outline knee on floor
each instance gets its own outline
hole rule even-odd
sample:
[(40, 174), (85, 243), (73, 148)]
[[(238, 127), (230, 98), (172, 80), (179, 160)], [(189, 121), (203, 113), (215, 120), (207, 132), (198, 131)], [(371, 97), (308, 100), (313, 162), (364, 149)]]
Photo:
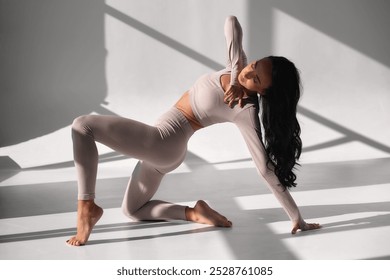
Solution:
[(134, 221), (139, 221), (139, 219), (135, 216), (136, 210), (129, 208), (128, 206), (122, 205), (122, 211), (124, 215)]

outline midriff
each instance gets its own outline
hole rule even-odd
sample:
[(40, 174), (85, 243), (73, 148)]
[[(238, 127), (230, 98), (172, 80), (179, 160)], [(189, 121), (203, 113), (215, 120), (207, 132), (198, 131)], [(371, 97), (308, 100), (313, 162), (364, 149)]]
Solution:
[(188, 92), (185, 92), (175, 105), (176, 108), (181, 111), (189, 122), (194, 131), (201, 129), (203, 127), (196, 118), (192, 110), (190, 103), (190, 97)]

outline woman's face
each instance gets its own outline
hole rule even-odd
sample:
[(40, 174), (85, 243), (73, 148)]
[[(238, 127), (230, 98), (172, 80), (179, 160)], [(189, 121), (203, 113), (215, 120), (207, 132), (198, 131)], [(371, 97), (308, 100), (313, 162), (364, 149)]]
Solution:
[(258, 93), (262, 96), (264, 94), (266, 89), (270, 87), (272, 83), (272, 64), (270, 58), (264, 58), (258, 61), (254, 61), (247, 65), (240, 73), (238, 77), (238, 80), (241, 85), (242, 86), (249, 91)]

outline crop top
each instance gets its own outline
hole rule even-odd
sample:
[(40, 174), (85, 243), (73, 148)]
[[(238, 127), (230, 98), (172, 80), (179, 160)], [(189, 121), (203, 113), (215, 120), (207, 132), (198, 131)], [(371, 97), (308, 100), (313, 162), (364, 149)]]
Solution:
[(247, 59), (244, 51), (242, 48), (242, 30), (237, 18), (233, 16), (229, 16), (225, 21), (224, 30), (228, 53), (226, 68), (221, 71), (201, 76), (189, 90), (190, 100), (190, 104), (194, 114), (200, 124), (204, 127), (219, 123), (228, 122), (234, 123), (239, 129), (248, 147), (257, 170), (267, 183), (267, 185), (276, 197), (290, 218), (291, 221), (298, 222), (302, 227), (304, 223), (298, 208), (289, 191), (283, 188), (273, 170), (267, 166), (267, 157), (261, 135), (261, 127), (259, 117), (259, 107), (258, 98), (256, 95), (245, 100), (243, 107), (237, 106), (230, 108), (224, 101), (224, 91), (221, 85), (221, 76), (225, 74), (231, 74), (231, 85), (238, 85), (237, 77), (240, 72), (247, 64)]

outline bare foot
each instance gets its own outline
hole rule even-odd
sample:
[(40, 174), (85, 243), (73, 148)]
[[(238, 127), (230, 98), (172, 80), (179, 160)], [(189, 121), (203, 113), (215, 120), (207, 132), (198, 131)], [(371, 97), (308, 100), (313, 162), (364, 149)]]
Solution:
[(296, 234), (299, 229), (302, 231), (305, 231), (319, 229), (322, 227), (320, 224), (316, 223), (305, 223), (305, 221), (302, 227), (299, 223), (300, 222), (296, 222), (293, 224), (293, 228), (291, 232), (292, 234)]
[(199, 200), (196, 204), (194, 208), (191, 208), (189, 206), (186, 210), (186, 214), (187, 220), (199, 223), (212, 225), (220, 227), (230, 227), (232, 226), (232, 222), (228, 220), (228, 219), (211, 208), (205, 201), (201, 200)]
[(93, 228), (103, 214), (103, 209), (95, 204), (93, 200), (79, 200), (78, 203), (77, 227), (77, 231), (76, 235), (67, 240), (67, 244), (74, 246), (80, 246), (85, 245), (88, 239)]

